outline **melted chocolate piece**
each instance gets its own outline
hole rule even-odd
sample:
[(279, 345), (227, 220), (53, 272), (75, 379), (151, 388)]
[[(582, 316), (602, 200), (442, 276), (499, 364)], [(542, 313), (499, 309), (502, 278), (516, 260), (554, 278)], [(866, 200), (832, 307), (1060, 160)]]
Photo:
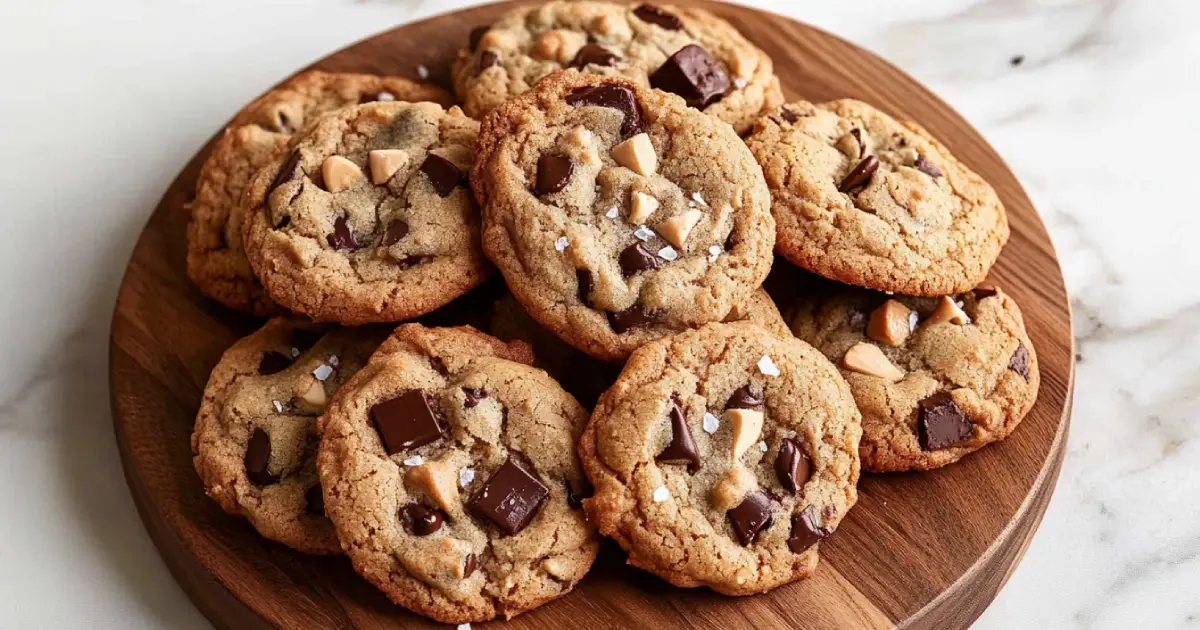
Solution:
[(933, 162), (927, 159), (922, 155), (919, 154), (913, 165), (914, 168), (928, 175), (935, 180), (943, 176), (943, 174)]
[(634, 10), (634, 15), (644, 21), (661, 27), (665, 29), (675, 31), (682, 30), (684, 26), (680, 18), (656, 6), (648, 4), (642, 4)]
[(870, 181), (872, 175), (879, 168), (879, 159), (872, 155), (865, 158), (843, 179), (838, 188), (839, 192), (847, 193), (866, 186)]
[(689, 44), (675, 53), (657, 70), (649, 77), (650, 85), (655, 88), (682, 96), (689, 106), (701, 109), (718, 100), (728, 91), (731, 85), (730, 79), (723, 66), (704, 49), (696, 44)]
[(792, 527), (787, 544), (792, 552), (798, 554), (804, 553), (815, 544), (830, 535), (830, 530), (819, 525), (819, 513), (815, 506), (809, 505), (803, 510), (801, 514), (793, 517), (792, 522)]
[(272, 192), (278, 188), (294, 179), (296, 171), (300, 161), (300, 155), (298, 150), (294, 150), (280, 168), (267, 190), (266, 197), (269, 197)]
[(594, 65), (606, 67), (612, 66), (621, 61), (621, 57), (600, 45), (589, 43), (582, 47), (571, 62), (569, 67), (584, 68), (588, 65)]
[(561, 191), (569, 183), (574, 167), (569, 157), (555, 154), (543, 154), (538, 161), (534, 195), (541, 196)]
[(444, 199), (463, 181), (463, 174), (454, 163), (438, 155), (430, 153), (422, 164), (419, 170), (428, 176), (437, 194)]
[(725, 405), (725, 409), (739, 408), (742, 409), (753, 409), (762, 406), (765, 401), (764, 391), (760, 388), (750, 384), (737, 389), (733, 393)]
[(773, 501), (769, 495), (760, 491), (754, 491), (747, 494), (741, 503), (726, 514), (740, 543), (745, 546), (752, 544), (761, 530), (769, 528), (773, 522), (773, 517), (772, 513)]
[(579, 269), (577, 272), (577, 280), (578, 296), (581, 303), (590, 307), (590, 296), (593, 286), (593, 278), (592, 274), (589, 270)]
[(271, 441), (269, 436), (262, 428), (255, 428), (247, 447), (244, 457), (244, 465), (248, 480), (257, 486), (266, 486), (279, 482), (279, 477), (271, 473), (268, 468), (271, 451)]
[(1029, 361), (1028, 352), (1025, 346), (1020, 341), (1018, 346), (1010, 358), (1009, 369), (1015, 372), (1028, 381), (1029, 377)]
[(468, 507), (478, 516), (492, 522), (507, 535), (515, 534), (523, 530), (534, 518), (549, 495), (548, 489), (536, 478), (510, 458), (491, 477), (487, 482), (468, 503)]
[(330, 247), (336, 250), (350, 250), (357, 249), (357, 243), (353, 234), (349, 227), (345, 215), (335, 219), (334, 232), (326, 237)]
[(394, 219), (389, 224), (381, 241), (381, 245), (385, 247), (391, 246), (398, 242), (409, 233), (409, 225), (404, 221), (400, 219)]
[(403, 519), (413, 534), (419, 536), (426, 536), (435, 532), (442, 527), (446, 517), (440, 510), (417, 503), (410, 503), (402, 509)]
[(500, 57), (498, 53), (492, 50), (485, 50), (480, 56), (477, 68), (477, 74), (479, 74), (491, 67), (500, 65)]
[(659, 269), (662, 265), (662, 261), (644, 247), (642, 243), (638, 242), (631, 245), (623, 250), (619, 255), (619, 264), (625, 276), (630, 276), (643, 271)]
[(687, 464), (689, 474), (695, 474), (701, 467), (701, 460), (692, 434), (680, 405), (677, 395), (673, 395), (671, 408), (669, 412), (672, 430), (672, 437), (669, 443), (656, 457), (656, 462), (671, 464)]
[(919, 406), (918, 439), (923, 450), (938, 450), (953, 446), (970, 438), (973, 434), (972, 424), (953, 400), (949, 392), (938, 392), (920, 401)]
[(482, 38), (490, 29), (492, 25), (480, 25), (482, 26), (477, 26), (472, 29), (469, 34), (469, 47), (472, 52), (476, 51)]
[(449, 430), (435, 410), (433, 401), (424, 390), (410, 390), (393, 399), (374, 405), (369, 411), (386, 451), (389, 455), (427, 444), (449, 436)]
[(803, 451), (800, 444), (795, 439), (785, 438), (781, 442), (778, 454), (774, 463), (774, 468), (778, 479), (783, 487), (794, 495), (810, 479), (812, 466), (809, 458)]
[(621, 138), (627, 138), (642, 132), (644, 128), (643, 112), (634, 92), (631, 88), (623, 85), (604, 84), (596, 86), (588, 86), (575, 89), (565, 98), (565, 102), (573, 106), (584, 106), (591, 105), (611, 108), (620, 111), (624, 114), (624, 118), (621, 129)]
[(477, 568), (477, 560), (474, 553), (470, 553), (465, 557), (463, 572), (463, 579), (469, 578), (474, 573)]
[(640, 303), (635, 303), (626, 310), (608, 314), (608, 320), (615, 333), (622, 334), (634, 328), (644, 327), (656, 322), (658, 317), (657, 312)]
[(464, 396), (464, 406), (469, 409), (477, 406), (481, 400), (487, 398), (488, 392), (483, 388), (463, 388)]

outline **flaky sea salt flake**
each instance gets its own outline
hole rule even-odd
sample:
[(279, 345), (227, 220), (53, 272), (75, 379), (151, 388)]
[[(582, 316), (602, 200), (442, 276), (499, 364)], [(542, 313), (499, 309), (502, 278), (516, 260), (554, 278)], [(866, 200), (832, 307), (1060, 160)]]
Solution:
[(679, 258), (679, 253), (672, 247), (668, 245), (664, 247), (658, 251), (658, 256), (668, 261), (673, 261)]
[(658, 503), (666, 501), (670, 497), (668, 490), (664, 486), (660, 486), (654, 490), (653, 495), (653, 500)]
[(324, 382), (333, 372), (333, 367), (327, 364), (323, 363), (312, 372), (312, 375), (319, 381)]
[(706, 433), (713, 434), (719, 429), (720, 423), (718, 417), (709, 412), (706, 412), (703, 417), (703, 429)]
[(769, 356), (763, 355), (757, 363), (757, 367), (762, 374), (767, 376), (776, 377), (780, 375), (780, 370)]
[(557, 252), (563, 252), (569, 245), (569, 239), (565, 236), (560, 236), (555, 242), (555, 248)]

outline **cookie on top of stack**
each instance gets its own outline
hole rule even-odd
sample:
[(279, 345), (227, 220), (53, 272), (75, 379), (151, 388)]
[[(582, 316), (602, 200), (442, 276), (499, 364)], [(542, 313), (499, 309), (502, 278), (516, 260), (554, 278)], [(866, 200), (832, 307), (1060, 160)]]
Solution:
[[(195, 466), (212, 499), (271, 539), (310, 554), (346, 553), (357, 572), (401, 606), (442, 622), (463, 623), (519, 614), (572, 591), (599, 553), (599, 534), (616, 539), (634, 564), (680, 586), (704, 586), (732, 595), (757, 594), (813, 574), (820, 547), (854, 507), (859, 471), (931, 470), (1008, 436), (1033, 405), (1039, 382), (1036, 356), (1014, 301), (998, 288), (980, 285), (1009, 235), (1004, 209), (990, 187), (920, 128), (855, 101), (784, 104), (771, 59), (725, 22), (703, 11), (661, 5), (556, 1), (514, 8), (493, 24), (476, 27), (452, 66), (455, 99), (437, 87), (397, 77), (307, 72), (269, 92), (237, 115), (201, 170), (188, 228), (188, 274), (202, 292), (230, 308), (275, 318), (228, 350), (210, 375), (192, 438)], [(771, 295), (762, 288), (777, 254), (813, 274)]]

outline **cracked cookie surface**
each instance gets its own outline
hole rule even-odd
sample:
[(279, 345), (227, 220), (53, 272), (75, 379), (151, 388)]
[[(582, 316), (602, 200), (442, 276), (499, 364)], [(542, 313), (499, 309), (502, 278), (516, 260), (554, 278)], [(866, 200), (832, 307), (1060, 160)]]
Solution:
[(917, 124), (897, 120), (864, 103), (848, 99), (816, 104), (801, 101), (784, 105), (758, 120), (746, 142), (763, 168), (772, 196), (772, 209), (778, 228), (777, 250), (795, 264), (833, 280), (877, 290), (916, 295), (937, 296), (969, 290), (984, 279), (1010, 234), (1004, 207), (992, 188)]
[(580, 443), (580, 455), (595, 491), (583, 505), (601, 533), (615, 539), (629, 554), (629, 562), (682, 587), (706, 586), (729, 595), (756, 594), (811, 575), (817, 564), (818, 542), (831, 534), (855, 503), (859, 464), (860, 417), (845, 381), (819, 351), (796, 339), (779, 337), (745, 323), (714, 324), (649, 343), (633, 353), (616, 383), (601, 398)]
[(720, 121), (689, 108), (677, 96), (640, 87), (626, 79), (568, 72), (552, 76), (489, 114), (483, 123), (472, 183), (484, 210), (483, 247), (528, 313), (567, 342), (597, 358), (618, 362), (644, 342), (709, 322), (725, 320), (736, 305), (744, 305), (761, 284), (771, 266), (775, 229), (769, 210), (769, 195), (759, 167), (740, 139)]
[(239, 112), (217, 143), (201, 170), (196, 183), (196, 197), (189, 208), (187, 271), (190, 279), (207, 295), (230, 308), (265, 316), (280, 312), (254, 275), (245, 255), (242, 240), (242, 210), (240, 202), (254, 174), (284, 147), (291, 135), (317, 116), (351, 104), (375, 100), (432, 101), (449, 105), (450, 96), (439, 88), (402, 78), (359, 74), (342, 74), (311, 71), (300, 74), (264, 95)]
[(452, 68), (455, 89), (469, 115), (479, 118), (514, 95), (525, 92), (545, 76), (569, 67), (590, 73), (626, 77), (645, 87), (656, 87), (680, 94), (692, 105), (728, 123), (741, 133), (748, 129), (759, 112), (783, 101), (771, 59), (724, 21), (703, 10), (650, 4), (630, 5), (592, 1), (570, 2), (559, 1), (515, 8), (493, 24), (477, 27)]
[(327, 115), (290, 141), (288, 149), (259, 171), (246, 196), (245, 249), (253, 269), (276, 303), (317, 320), (353, 324), (409, 320), (438, 308), (480, 284), (492, 272), (479, 247), (479, 216), (465, 178), (475, 154), (478, 125), (455, 107), (445, 111), (435, 103), (377, 102), (353, 106)]
[(195, 467), (211, 498), (229, 513), (245, 517), (263, 536), (312, 555), (341, 553), (332, 525), (325, 515), (316, 469), (317, 439), (315, 422), (334, 392), (363, 364), (387, 333), (383, 328), (331, 330), (287, 318), (276, 318), (226, 351), (209, 377), (191, 439)]
[(520, 342), (507, 344), (468, 327), (439, 329), (407, 324), (401, 325), (331, 403), (321, 422), (322, 437), (318, 465), (328, 511), (353, 567), (399, 605), (442, 622), (459, 623), (513, 616), (569, 592), (590, 567), (598, 550), (598, 537), (578, 506), (578, 495), (587, 491), (574, 448), (587, 417), (582, 407), (543, 371), (529, 366), (533, 358), (528, 346)]
[(923, 298), (885, 294), (821, 283), (815, 291), (798, 298), (792, 328), (795, 335), (817, 347), (841, 368), (863, 415), (863, 438), (860, 450), (864, 469), (875, 471), (927, 470), (950, 464), (991, 443), (1007, 438), (1034, 405), (1040, 382), (1037, 358), (1015, 301), (1001, 290), (986, 285), (953, 297)]

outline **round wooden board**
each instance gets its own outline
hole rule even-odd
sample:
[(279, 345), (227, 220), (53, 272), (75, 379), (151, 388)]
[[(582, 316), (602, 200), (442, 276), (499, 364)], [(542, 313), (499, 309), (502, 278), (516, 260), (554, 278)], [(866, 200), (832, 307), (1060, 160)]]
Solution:
[[(1048, 504), (1063, 458), (1072, 389), (1074, 349), (1068, 300), (1053, 247), (1035, 209), (1010, 171), (979, 134), (947, 105), (888, 63), (838, 38), (786, 18), (732, 5), (680, 0), (676, 4), (703, 6), (728, 20), (773, 57), (788, 99), (859, 98), (924, 126), (996, 187), (1008, 210), (1013, 235), (991, 277), (1021, 303), (1043, 372), (1038, 403), (1011, 439), (985, 449), (948, 468), (927, 474), (865, 475), (860, 483), (860, 501), (834, 537), (821, 545), (821, 563), (814, 578), (751, 598), (729, 598), (702, 589), (680, 590), (624, 564), (620, 549), (606, 545), (596, 566), (571, 595), (508, 622), (515, 627), (558, 629), (652, 626), (656, 628), (960, 628), (968, 626), (992, 600), (1021, 557)], [(210, 620), (220, 628), (408, 628), (436, 626), (397, 607), (355, 575), (346, 558), (310, 558), (259, 538), (246, 523), (226, 515), (207, 497), (192, 467), (189, 437), (207, 376), (225, 348), (259, 323), (203, 299), (185, 277), (185, 209), (208, 146), (194, 157), (163, 197), (137, 243), (121, 287), (112, 324), (110, 376), (115, 429), (128, 483), (148, 530), (176, 578)], [(419, 64), (441, 78), (471, 27), (495, 20), (509, 5), (488, 5), (405, 25), (317, 61), (313, 68), (403, 75), (415, 78)]]

